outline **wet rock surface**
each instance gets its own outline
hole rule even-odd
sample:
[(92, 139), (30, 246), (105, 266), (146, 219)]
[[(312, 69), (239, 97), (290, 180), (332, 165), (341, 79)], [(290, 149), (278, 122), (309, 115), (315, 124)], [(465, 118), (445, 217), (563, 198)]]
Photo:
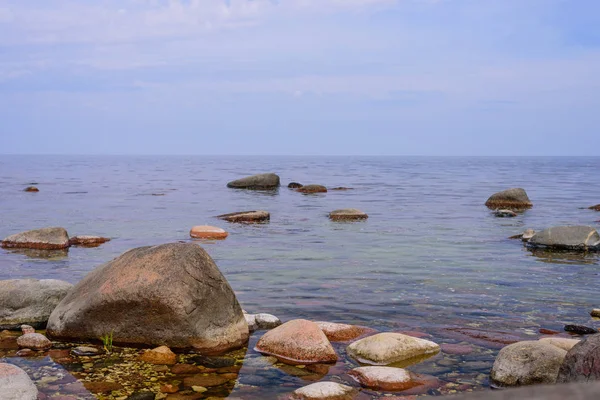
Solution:
[(22, 248), (31, 249), (52, 250), (65, 249), (69, 247), (69, 237), (67, 232), (64, 228), (58, 227), (49, 227), (40, 229), (32, 230), (15, 234), (7, 237), (1, 242), (1, 246), (5, 248)]
[(194, 238), (209, 239), (218, 239), (218, 240), (227, 238), (228, 232), (221, 228), (216, 227), (212, 226), (202, 225), (204, 226), (194, 226), (190, 231), (190, 237)]
[(600, 333), (586, 337), (568, 351), (560, 368), (557, 381), (560, 383), (579, 382), (584, 382), (600, 380)]
[(71, 246), (92, 247), (96, 247), (111, 240), (110, 238), (88, 235), (79, 235), (70, 238), (69, 243)]
[(494, 194), (488, 198), (485, 204), (488, 208), (495, 209), (500, 209), (519, 210), (531, 208), (532, 204), (525, 190), (521, 188), (512, 188)]
[(370, 328), (365, 327), (361, 326), (328, 322), (320, 321), (316, 322), (319, 327), (325, 334), (330, 341), (335, 342), (343, 342), (353, 340), (361, 336), (371, 333), (375, 333), (376, 331)]
[(299, 400), (352, 400), (358, 392), (357, 390), (349, 386), (334, 382), (318, 382), (301, 388), (294, 391), (290, 399)]
[(298, 192), (307, 194), (322, 193), (326, 193), (328, 189), (324, 186), (320, 185), (310, 184), (311, 185), (306, 185), (302, 187), (297, 189)]
[(351, 344), (347, 348), (348, 354), (362, 363), (377, 365), (386, 365), (408, 360), (436, 354), (440, 349), (439, 345), (431, 341), (397, 333), (380, 333), (357, 341)]
[(564, 329), (567, 333), (568, 332), (581, 335), (585, 335), (594, 334), (598, 333), (598, 330), (594, 328), (582, 325), (570, 324), (569, 325), (565, 325)]
[(329, 218), (333, 221), (347, 221), (364, 220), (368, 218), (368, 215), (360, 210), (352, 208), (342, 209), (332, 211), (329, 215)]
[(600, 251), (600, 236), (594, 227), (588, 226), (559, 226), (550, 228), (537, 233), (527, 242), (527, 246), (531, 248), (537, 248), (553, 250), (582, 251)]
[(21, 325), (25, 324), (42, 329), (46, 324), (51, 313), (61, 300), (67, 295), (68, 291), (72, 289), (73, 285), (67, 282), (51, 279), (45, 279), (41, 280), (33, 279), (17, 279), (0, 281), (0, 330), (5, 329), (20, 329)]
[(223, 214), (216, 217), (229, 222), (242, 223), (257, 223), (266, 222), (270, 220), (270, 213), (266, 211), (258, 210), (260, 211), (247, 211)]
[(273, 173), (266, 173), (264, 174), (259, 174), (250, 176), (233, 181), (229, 182), (226, 186), (230, 188), (243, 189), (264, 190), (275, 189), (280, 186), (280, 177)]
[(416, 376), (407, 370), (402, 368), (372, 366), (370, 367), (362, 367), (356, 368), (349, 372), (349, 375), (355, 379), (361, 386), (376, 390), (393, 391), (403, 391), (422, 384), (418, 380)]

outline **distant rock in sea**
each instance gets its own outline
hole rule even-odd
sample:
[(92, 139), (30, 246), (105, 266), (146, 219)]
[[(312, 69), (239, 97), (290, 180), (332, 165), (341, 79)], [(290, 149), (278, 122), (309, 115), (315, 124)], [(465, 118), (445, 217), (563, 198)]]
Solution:
[(247, 223), (252, 223), (265, 222), (270, 220), (270, 213), (266, 211), (258, 210), (260, 211), (250, 211), (238, 212), (216, 216), (216, 217), (230, 222)]
[(308, 185), (298, 188), (296, 191), (307, 194), (320, 193), (325, 193), (327, 192), (327, 188), (325, 186), (312, 184)]
[(34, 230), (32, 230), (16, 234), (6, 237), (1, 243), (2, 247), (7, 248), (23, 248), (36, 249), (51, 250), (64, 249), (69, 247), (69, 237), (67, 232), (64, 228), (58, 227), (51, 227)]
[(37, 187), (33, 186), (30, 186), (26, 188), (23, 190), (26, 192), (39, 192), (39, 189)]
[(530, 208), (533, 206), (524, 189), (520, 188), (512, 188), (494, 194), (486, 201), (485, 205), (491, 209), (499, 209), (520, 210)]
[(264, 190), (275, 189), (280, 186), (280, 177), (273, 173), (265, 173), (246, 177), (228, 183), (226, 186), (230, 188), (241, 189)]

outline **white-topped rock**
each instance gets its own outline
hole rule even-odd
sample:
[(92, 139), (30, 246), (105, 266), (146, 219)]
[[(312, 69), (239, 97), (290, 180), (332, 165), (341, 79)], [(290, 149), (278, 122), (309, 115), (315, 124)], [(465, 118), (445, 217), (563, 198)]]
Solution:
[(347, 348), (347, 353), (362, 363), (377, 365), (386, 365), (438, 353), (440, 349), (439, 345), (431, 341), (410, 336), (398, 333), (388, 333), (378, 334), (361, 339), (351, 344)]
[(357, 390), (349, 386), (333, 382), (319, 382), (298, 389), (292, 393), (291, 399), (300, 400), (351, 400), (357, 395)]

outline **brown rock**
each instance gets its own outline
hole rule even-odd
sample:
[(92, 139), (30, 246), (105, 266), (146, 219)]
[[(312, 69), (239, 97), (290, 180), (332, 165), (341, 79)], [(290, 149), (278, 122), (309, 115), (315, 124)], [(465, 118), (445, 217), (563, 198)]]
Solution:
[(588, 208), (591, 210), (598, 211), (600, 211), (600, 204), (595, 205)]
[(224, 239), (228, 236), (228, 232), (220, 228), (211, 226), (204, 225), (202, 226), (194, 226), (190, 231), (190, 235), (192, 238), (211, 239)]
[(26, 188), (23, 190), (26, 192), (39, 192), (39, 189), (37, 187), (33, 186), (30, 186)]
[(530, 208), (533, 206), (524, 189), (520, 188), (512, 188), (501, 192), (496, 193), (487, 200), (485, 204), (488, 208), (493, 209), (503, 208), (511, 210), (517, 210)]
[(539, 331), (540, 334), (554, 335), (558, 334), (562, 333), (561, 332), (554, 330), (544, 328), (540, 328)]
[(35, 351), (28, 348), (25, 348), (18, 351), (17, 350), (16, 356), (21, 357), (31, 357), (37, 354)]
[(177, 385), (170, 384), (166, 384), (161, 386), (160, 391), (163, 393), (177, 393), (179, 390), (179, 386)]
[(254, 349), (264, 354), (272, 355), (286, 363), (295, 364), (308, 364), (333, 362), (337, 361), (338, 357), (326, 336), (316, 323), (306, 320), (299, 319), (289, 321), (266, 333), (261, 337)]
[(185, 374), (198, 374), (200, 371), (201, 373), (200, 368), (194, 365), (188, 364), (177, 364), (172, 367), (171, 368), (171, 372), (174, 374), (180, 375)]
[(311, 184), (313, 185), (307, 185), (300, 188), (296, 189), (297, 192), (308, 194), (317, 193), (326, 193), (328, 189), (324, 186)]
[(600, 318), (600, 309), (593, 309), (590, 313), (591, 316), (596, 318)]
[(329, 218), (333, 221), (346, 221), (363, 220), (368, 218), (367, 214), (357, 209), (341, 209), (333, 211), (329, 214)]
[(123, 388), (121, 384), (114, 382), (84, 382), (83, 384), (86, 389), (95, 394), (104, 394), (109, 393), (115, 390), (119, 390)]
[(364, 387), (376, 390), (393, 391), (401, 391), (406, 390), (421, 384), (412, 373), (407, 370), (401, 368), (387, 367), (370, 366), (368, 367), (361, 367), (351, 370), (348, 374)]
[(161, 346), (151, 350), (147, 350), (140, 356), (140, 360), (151, 364), (160, 365), (172, 365), (176, 364), (177, 360), (176, 354), (171, 351), (167, 346)]
[(288, 188), (295, 189), (304, 187), (303, 186), (303, 185), (299, 183), (295, 182), (292, 182), (288, 184)]
[(419, 358), (429, 357), (439, 352), (440, 348), (437, 344), (428, 340), (413, 337), (398, 333), (386, 332), (367, 337), (354, 342), (347, 347), (347, 353), (362, 363), (377, 365), (387, 365), (400, 362), (404, 362)]
[(266, 211), (246, 211), (240, 212), (220, 215), (216, 217), (225, 220), (229, 222), (244, 223), (252, 223), (265, 222), (270, 220), (270, 214)]
[(102, 244), (111, 240), (110, 238), (96, 236), (82, 235), (78, 235), (80, 236), (71, 237), (69, 241), (70, 245), (74, 246), (91, 247), (96, 247)]
[(204, 375), (200, 374), (184, 378), (184, 386), (188, 387), (195, 386), (211, 387), (215, 386), (219, 386), (224, 384), (232, 380), (237, 379), (238, 375), (236, 374), (205, 375)]
[(51, 250), (64, 249), (69, 247), (69, 239), (67, 231), (63, 228), (57, 227), (52, 227), (48, 228), (45, 228), (23, 232), (9, 236), (2, 241), (2, 247), (9, 248), (23, 248), (36, 249)]
[(373, 333), (376, 331), (373, 329), (361, 326), (327, 322), (320, 321), (316, 323), (319, 327), (325, 334), (330, 341), (337, 342), (342, 342), (352, 340), (369, 333)]
[(21, 325), (21, 330), (23, 334), (31, 333), (35, 333), (35, 329), (32, 326), (28, 325)]
[(17, 343), (20, 348), (28, 348), (34, 350), (44, 350), (48, 349), (52, 346), (52, 342), (47, 338), (43, 335), (38, 333), (28, 333), (21, 336), (17, 339)]

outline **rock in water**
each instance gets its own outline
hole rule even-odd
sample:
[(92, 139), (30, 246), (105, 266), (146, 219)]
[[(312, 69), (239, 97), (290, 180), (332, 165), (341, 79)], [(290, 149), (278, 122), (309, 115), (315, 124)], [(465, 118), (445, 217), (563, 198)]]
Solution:
[(326, 193), (328, 189), (324, 186), (311, 184), (313, 185), (308, 185), (300, 187), (296, 191), (307, 194), (318, 193)]
[(600, 236), (596, 230), (590, 226), (559, 226), (550, 228), (537, 233), (527, 242), (527, 246), (531, 248), (539, 248), (553, 250), (582, 251), (600, 251)]
[(511, 210), (506, 209), (502, 209), (500, 210), (496, 210), (494, 213), (495, 216), (501, 218), (509, 218), (516, 217), (518, 214), (515, 212)]
[(564, 329), (565, 331), (581, 335), (586, 335), (599, 333), (597, 329), (581, 325), (569, 324), (570, 325), (565, 325)]
[(352, 400), (358, 392), (357, 390), (349, 386), (333, 382), (318, 382), (298, 389), (294, 391), (290, 398), (296, 400)]
[(23, 190), (26, 192), (39, 192), (39, 189), (37, 187), (33, 186), (30, 186), (26, 188)]
[(176, 354), (171, 351), (167, 346), (161, 346), (154, 349), (147, 350), (140, 356), (140, 360), (151, 364), (160, 365), (172, 365), (176, 364), (177, 360)]
[(149, 247), (136, 248), (97, 268), (84, 277), (60, 303), (52, 313), (48, 322), (47, 335), (59, 339), (96, 339), (113, 331), (114, 342), (126, 344), (165, 345), (173, 348), (194, 348), (201, 353), (212, 354), (240, 347), (246, 343), (249, 335), (248, 327), (240, 306), (233, 291), (210, 256), (196, 243), (175, 243)]
[(284, 362), (294, 364), (308, 364), (333, 362), (337, 361), (338, 357), (326, 336), (316, 323), (306, 320), (298, 319), (289, 321), (266, 333), (261, 337), (256, 346), (255, 350), (262, 353), (274, 356)]
[(403, 391), (422, 384), (407, 370), (400, 368), (390, 367), (371, 366), (367, 367), (361, 367), (353, 369), (348, 374), (363, 386), (374, 390), (395, 391)]
[(11, 364), (4, 363), (0, 363), (0, 399), (5, 400), (36, 400), (38, 397), (38, 390), (25, 371), (18, 367)]
[(216, 217), (225, 220), (229, 222), (244, 223), (253, 223), (266, 222), (270, 220), (270, 213), (266, 211), (258, 210), (260, 211), (249, 211), (226, 214), (220, 215)]
[(280, 186), (280, 177), (273, 173), (265, 173), (251, 176), (236, 180), (228, 183), (227, 187), (231, 188), (242, 189), (265, 190), (274, 189)]
[(329, 218), (333, 221), (346, 221), (363, 220), (368, 218), (367, 214), (357, 209), (351, 209), (341, 209), (332, 211), (329, 215)]
[(530, 208), (533, 206), (524, 189), (520, 188), (512, 188), (504, 191), (493, 194), (485, 203), (486, 206), (491, 209), (496, 209), (503, 208), (511, 210), (517, 210)]
[(543, 341), (524, 341), (509, 345), (500, 350), (492, 368), (490, 376), (492, 382), (499, 386), (519, 386), (537, 384), (552, 384), (556, 382), (559, 369), (567, 353), (566, 351)]
[(0, 330), (9, 329), (19, 329), (24, 323), (40, 329), (45, 327), (51, 313), (58, 304), (67, 294), (73, 285), (67, 282), (51, 279), (40, 280), (32, 279), (0, 280)]
[(337, 342), (349, 341), (355, 339), (368, 333), (374, 333), (375, 330), (365, 327), (361, 326), (344, 324), (320, 321), (317, 324), (325, 334), (330, 341)]
[(303, 187), (303, 185), (299, 183), (295, 182), (292, 182), (288, 184), (288, 188), (295, 189)]
[(194, 226), (190, 231), (190, 236), (193, 238), (210, 239), (214, 239), (219, 240), (224, 239), (228, 236), (228, 232), (222, 229), (217, 227), (209, 226), (203, 225), (205, 226)]
[(359, 340), (347, 346), (347, 353), (362, 363), (377, 365), (386, 365), (429, 355), (433, 355), (439, 352), (440, 348), (436, 343), (426, 340), (398, 333), (386, 332), (367, 337)]
[(591, 316), (596, 318), (600, 318), (600, 309), (593, 309), (590, 313)]
[(48, 349), (52, 346), (52, 342), (47, 338), (43, 335), (38, 333), (27, 333), (17, 338), (17, 343), (20, 348), (26, 348), (34, 350), (44, 350)]
[(579, 382), (584, 382), (600, 380), (600, 333), (587, 337), (574, 346), (568, 351), (560, 368), (557, 381), (558, 383)]
[(111, 240), (110, 238), (96, 236), (84, 235), (81, 235), (70, 238), (70, 245), (74, 246), (91, 247), (96, 247)]
[(600, 211), (600, 204), (597, 204), (597, 205), (589, 207), (590, 210), (599, 211)]
[(69, 247), (69, 239), (67, 231), (63, 228), (59, 227), (50, 227), (36, 230), (32, 230), (16, 234), (9, 236), (2, 241), (2, 247), (9, 248), (23, 248), (36, 249), (51, 250), (64, 249)]

